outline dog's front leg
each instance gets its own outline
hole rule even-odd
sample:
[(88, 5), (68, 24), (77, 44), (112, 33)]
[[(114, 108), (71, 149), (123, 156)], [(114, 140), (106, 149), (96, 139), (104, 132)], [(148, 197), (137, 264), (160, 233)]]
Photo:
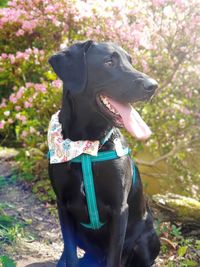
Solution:
[(121, 259), (123, 248), (125, 237), (128, 219), (128, 205), (124, 205), (118, 212), (114, 212), (110, 223), (111, 225), (111, 233), (110, 240), (109, 249), (107, 257), (107, 262), (106, 267), (121, 267)]
[(64, 249), (60, 259), (58, 262), (56, 267), (77, 267), (78, 265), (77, 250), (77, 246), (75, 240), (74, 227), (73, 222), (68, 213), (64, 205), (58, 203), (58, 211), (61, 228), (63, 238), (64, 242)]

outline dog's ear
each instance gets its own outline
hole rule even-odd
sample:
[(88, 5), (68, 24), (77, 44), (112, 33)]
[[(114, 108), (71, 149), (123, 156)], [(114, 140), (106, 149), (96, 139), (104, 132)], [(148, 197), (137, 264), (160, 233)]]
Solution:
[(64, 87), (68, 89), (71, 93), (73, 95), (81, 92), (84, 90), (87, 83), (87, 73), (86, 58), (86, 54), (93, 41), (89, 40), (90, 41), (76, 43), (68, 48), (59, 52), (51, 57), (50, 56), (49, 62), (55, 72), (59, 78), (63, 81), (64, 85)]

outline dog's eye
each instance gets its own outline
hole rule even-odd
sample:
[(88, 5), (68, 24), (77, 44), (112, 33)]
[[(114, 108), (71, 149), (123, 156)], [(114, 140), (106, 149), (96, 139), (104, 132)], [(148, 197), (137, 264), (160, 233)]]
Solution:
[(112, 59), (107, 59), (104, 61), (104, 65), (108, 67), (113, 67), (114, 65), (114, 63)]

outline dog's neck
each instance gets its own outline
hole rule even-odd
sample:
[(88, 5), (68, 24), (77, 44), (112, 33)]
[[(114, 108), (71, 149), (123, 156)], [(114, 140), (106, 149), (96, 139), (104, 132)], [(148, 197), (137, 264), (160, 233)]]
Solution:
[(94, 107), (92, 104), (92, 100), (90, 101), (86, 98), (78, 97), (75, 99), (70, 98), (67, 104), (65, 100), (60, 113), (59, 120), (62, 126), (62, 131), (64, 139), (68, 138), (73, 141), (84, 140), (89, 140), (93, 141), (98, 140), (102, 140), (108, 133), (112, 129), (112, 125), (108, 123), (108, 121), (104, 119), (100, 113), (94, 109)]

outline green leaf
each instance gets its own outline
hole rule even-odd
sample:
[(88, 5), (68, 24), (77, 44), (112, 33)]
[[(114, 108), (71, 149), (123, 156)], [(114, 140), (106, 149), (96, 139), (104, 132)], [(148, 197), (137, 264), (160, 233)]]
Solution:
[(181, 257), (182, 257), (186, 254), (188, 247), (189, 246), (181, 246), (183, 247), (179, 247), (178, 251), (178, 255)]
[(172, 262), (168, 262), (167, 267), (174, 267), (174, 263)]
[(3, 227), (11, 227), (13, 223), (13, 219), (9, 216), (5, 215), (0, 215), (0, 228)]
[(7, 5), (8, 0), (0, 0), (0, 7), (6, 7)]
[(196, 240), (195, 245), (196, 249), (199, 250), (200, 250), (200, 240)]
[(6, 256), (1, 256), (0, 258), (0, 262), (2, 265), (2, 267), (16, 267), (16, 265), (14, 261)]
[(0, 177), (0, 188), (6, 185), (6, 181), (5, 177), (1, 176)]
[(187, 260), (182, 263), (186, 264), (183, 266), (192, 267), (197, 267), (198, 265), (199, 264), (195, 261), (191, 260)]

